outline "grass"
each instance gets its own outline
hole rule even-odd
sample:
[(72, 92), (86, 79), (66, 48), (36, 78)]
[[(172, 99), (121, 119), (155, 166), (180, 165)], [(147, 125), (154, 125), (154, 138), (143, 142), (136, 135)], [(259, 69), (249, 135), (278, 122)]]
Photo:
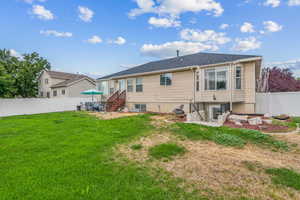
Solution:
[(177, 144), (170, 143), (167, 143), (163, 144), (157, 145), (149, 149), (149, 154), (153, 157), (157, 159), (166, 158), (170, 158), (177, 155), (180, 155), (186, 152), (186, 149), (183, 147), (177, 145)]
[(139, 150), (143, 148), (144, 147), (140, 144), (135, 144), (131, 146), (131, 149), (134, 150)]
[(293, 188), (300, 191), (300, 174), (292, 170), (284, 168), (269, 168), (271, 169), (267, 169), (266, 172), (267, 173), (272, 175), (272, 182), (276, 184), (282, 185)]
[(177, 123), (171, 127), (171, 130), (177, 134), (188, 138), (192, 140), (207, 140), (215, 142), (215, 143), (227, 146), (243, 147), (245, 144), (250, 143), (258, 145), (265, 147), (269, 147), (276, 150), (288, 150), (289, 148), (286, 142), (276, 140), (276, 139), (269, 135), (261, 133), (260, 131), (244, 129), (240, 129), (225, 127), (210, 127), (194, 124)]
[(0, 200), (18, 199), (27, 200), (44, 200), (53, 199), (76, 200), (86, 199), (91, 200), (126, 199), (130, 200), (145, 199), (149, 200), (200, 199), (198, 195), (189, 193), (178, 187), (177, 182), (172, 179), (161, 180), (152, 176), (150, 170), (129, 162), (120, 162), (116, 160), (113, 150), (116, 145), (128, 142), (147, 133), (151, 129), (149, 116), (145, 115), (111, 120), (100, 120), (83, 113), (67, 112), (58, 113), (0, 118), (0, 170), (1, 174), (0, 183)]

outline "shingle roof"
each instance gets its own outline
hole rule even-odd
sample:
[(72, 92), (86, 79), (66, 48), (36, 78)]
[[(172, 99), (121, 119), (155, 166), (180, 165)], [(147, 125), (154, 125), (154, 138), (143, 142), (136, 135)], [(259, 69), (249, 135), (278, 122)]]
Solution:
[(178, 69), (191, 66), (201, 66), (222, 63), (231, 62), (243, 59), (258, 57), (262, 57), (261, 56), (251, 55), (241, 55), (227, 54), (205, 53), (196, 53), (198, 54), (194, 54), (183, 56), (167, 59), (151, 62), (131, 68), (127, 70), (122, 71), (106, 76), (99, 78), (100, 79), (107, 79), (120, 76), (124, 76), (129, 75), (141, 73), (152, 72), (164, 70), (169, 70)]
[(68, 73), (64, 72), (51, 71), (47, 71), (47, 72), (51, 78), (59, 79), (63, 79), (61, 80), (63, 81), (51, 86), (51, 88), (66, 87), (74, 82), (75, 82), (81, 79), (86, 78), (94, 82), (94, 79), (93, 79), (89, 77), (84, 75)]

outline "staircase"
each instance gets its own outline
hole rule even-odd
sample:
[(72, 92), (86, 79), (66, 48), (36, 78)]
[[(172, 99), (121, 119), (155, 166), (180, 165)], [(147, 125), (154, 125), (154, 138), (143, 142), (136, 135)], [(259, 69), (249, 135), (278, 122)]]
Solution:
[(113, 94), (107, 101), (106, 110), (108, 112), (115, 112), (119, 110), (121, 108), (125, 106), (126, 100), (126, 90), (125, 90), (122, 92), (118, 91)]

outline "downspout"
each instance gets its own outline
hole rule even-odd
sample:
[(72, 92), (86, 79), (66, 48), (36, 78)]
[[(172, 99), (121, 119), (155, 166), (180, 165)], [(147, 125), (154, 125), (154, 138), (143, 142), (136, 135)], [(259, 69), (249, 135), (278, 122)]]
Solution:
[(233, 67), (233, 63), (231, 63), (230, 66), (230, 112), (232, 112), (233, 108), (233, 101), (232, 103), (233, 99), (233, 77), (234, 79), (232, 72), (233, 72), (232, 67)]

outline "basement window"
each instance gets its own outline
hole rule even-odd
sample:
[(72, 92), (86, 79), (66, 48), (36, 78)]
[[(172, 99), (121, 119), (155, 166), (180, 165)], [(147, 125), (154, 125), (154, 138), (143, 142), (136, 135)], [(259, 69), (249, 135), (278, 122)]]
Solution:
[(147, 108), (146, 110), (146, 104), (135, 104), (135, 111), (140, 112), (146, 112)]
[(54, 89), (53, 94), (54, 97), (57, 96), (57, 91), (55, 90)]

